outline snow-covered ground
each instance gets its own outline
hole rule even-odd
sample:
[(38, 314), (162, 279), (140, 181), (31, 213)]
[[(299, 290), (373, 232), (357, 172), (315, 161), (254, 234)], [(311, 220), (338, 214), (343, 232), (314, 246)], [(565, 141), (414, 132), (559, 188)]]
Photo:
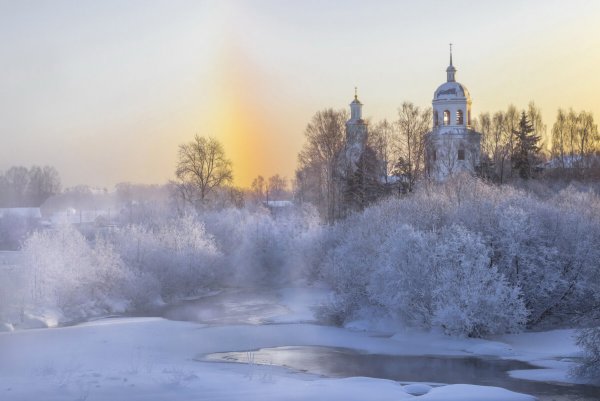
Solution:
[(370, 400), (376, 393), (378, 400), (406, 399), (458, 401), (478, 400), (501, 401), (532, 400), (533, 397), (494, 387), (466, 385), (450, 385), (435, 387), (422, 396), (410, 395), (419, 389), (387, 380), (360, 377), (340, 379), (323, 377), (295, 372), (274, 366), (207, 362), (202, 360), (207, 354), (230, 351), (246, 351), (262, 348), (295, 345), (342, 347), (375, 353), (399, 355), (498, 355), (548, 365), (553, 361), (551, 369), (512, 373), (516, 377), (545, 380), (566, 380), (568, 364), (556, 363), (556, 359), (577, 355), (568, 330), (497, 337), (493, 341), (451, 338), (440, 334), (404, 331), (391, 337), (376, 336), (369, 332), (313, 324), (310, 305), (324, 296), (320, 290), (285, 289), (277, 294), (282, 311), (281, 315), (268, 315), (268, 325), (260, 319), (261, 309), (251, 302), (257, 317), (252, 324), (208, 324), (167, 320), (160, 318), (110, 318), (64, 328), (24, 330), (0, 333), (0, 400), (30, 400), (42, 397), (46, 400), (180, 400), (196, 399), (217, 400)]

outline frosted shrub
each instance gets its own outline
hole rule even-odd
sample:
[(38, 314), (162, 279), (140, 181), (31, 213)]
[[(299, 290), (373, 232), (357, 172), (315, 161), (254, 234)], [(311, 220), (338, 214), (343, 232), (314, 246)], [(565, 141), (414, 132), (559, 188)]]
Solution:
[(433, 271), (440, 272), (433, 292), (434, 304), (433, 322), (442, 327), (448, 334), (478, 337), (489, 334), (521, 331), (526, 320), (527, 312), (518, 287), (510, 287), (502, 274), (498, 273), (496, 267), (490, 264), (489, 250), (483, 243), (480, 237), (459, 226), (451, 226), (443, 230), (433, 249), (434, 263)]
[(427, 328), (440, 325), (448, 334), (479, 337), (483, 335), (518, 331), (523, 327), (527, 313), (519, 289), (510, 285), (490, 262), (490, 251), (479, 236), (460, 226), (451, 226), (438, 233), (421, 231), (404, 224), (396, 225), (394, 216), (386, 212), (388, 203), (366, 211), (363, 216), (350, 219), (333, 229), (333, 233), (339, 233), (339, 242), (329, 254), (324, 264), (324, 276), (335, 292), (334, 298), (321, 309), (320, 317), (339, 324), (367, 314), (385, 316), (409, 326)]
[(375, 302), (381, 305), (395, 318), (410, 326), (423, 327), (430, 327), (433, 314), (433, 289), (437, 282), (438, 272), (433, 271), (432, 256), (430, 251), (431, 237), (406, 225), (395, 226), (385, 242), (381, 244), (381, 249), (376, 258), (376, 268), (368, 285), (369, 297)]
[(262, 286), (286, 283), (295, 279), (308, 277), (315, 268), (317, 256), (321, 253), (322, 248), (319, 243), (321, 228), (316, 211), (312, 208), (304, 208), (274, 217), (267, 209), (260, 209), (253, 211), (242, 209), (227, 209), (206, 213), (201, 216), (207, 231), (214, 237), (217, 248), (222, 254), (225, 268), (229, 273), (227, 280), (227, 285), (248, 286)]
[(576, 368), (574, 373), (582, 377), (590, 380), (596, 383), (600, 383), (600, 327), (582, 329), (577, 336), (577, 345), (581, 347), (584, 352), (583, 364)]
[(73, 319), (101, 313), (122, 311), (127, 307), (124, 285), (130, 278), (129, 273), (110, 244), (100, 240), (94, 245), (90, 243), (75, 229), (69, 225), (64, 225), (53, 231), (36, 232), (26, 242), (23, 249), (26, 256), (26, 266), (28, 270), (28, 295), (32, 306), (51, 307), (58, 307), (67, 319)]
[[(204, 225), (192, 216), (188, 215), (180, 218), (172, 219), (159, 227), (154, 228), (138, 225), (130, 226), (113, 233), (112, 238), (119, 253), (125, 262), (141, 280), (136, 286), (148, 285), (147, 291), (155, 291), (154, 298), (161, 298), (167, 300), (197, 294), (210, 287), (218, 280), (219, 273), (218, 268), (219, 255), (213, 239), (204, 229)], [(140, 299), (135, 303), (140, 303), (144, 299)]]
[(600, 197), (592, 192), (571, 186), (548, 198), (540, 198), (530, 193), (507, 186), (493, 186), (476, 179), (460, 176), (441, 184), (423, 183), (414, 194), (399, 200), (389, 200), (373, 207), (386, 209), (390, 220), (394, 220), (398, 224), (406, 224), (425, 232), (435, 232), (454, 225), (461, 225), (470, 232), (478, 234), (489, 249), (490, 262), (505, 278), (510, 286), (520, 288), (529, 313), (528, 326), (549, 326), (571, 322), (581, 323), (600, 300), (600, 272), (596, 264), (600, 257)]
[(320, 268), (324, 279), (333, 288), (337, 298), (324, 307), (320, 315), (331, 321), (342, 322), (355, 317), (363, 310), (379, 306), (377, 301), (371, 298), (368, 289), (369, 284), (379, 264), (379, 257), (384, 250), (382, 246), (393, 234), (393, 219), (382, 214), (383, 208), (373, 207), (360, 214), (354, 215), (329, 230), (328, 237), (328, 245), (332, 248), (325, 255)]
[(289, 250), (290, 232), (281, 223), (276, 224), (269, 214), (248, 214), (242, 222), (243, 232), (236, 250), (231, 256), (231, 262), (237, 274), (236, 280), (240, 283), (245, 282), (253, 285), (278, 283), (283, 272)]

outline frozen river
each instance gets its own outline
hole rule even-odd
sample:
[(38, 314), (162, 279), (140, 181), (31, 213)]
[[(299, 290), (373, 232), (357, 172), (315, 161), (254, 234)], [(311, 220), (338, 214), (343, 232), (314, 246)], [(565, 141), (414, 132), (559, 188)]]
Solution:
[(597, 401), (600, 396), (600, 388), (586, 385), (569, 385), (521, 380), (510, 377), (507, 372), (511, 370), (535, 369), (536, 367), (524, 362), (506, 359), (478, 357), (424, 356), (405, 356), (362, 353), (355, 350), (343, 348), (304, 346), (306, 347), (282, 347), (268, 348), (247, 352), (232, 352), (211, 354), (201, 359), (211, 361), (221, 361), (241, 363), (256, 366), (281, 366), (298, 371), (317, 374), (328, 377), (353, 377), (360, 376), (394, 380), (402, 383), (425, 382), (433, 385), (437, 383), (454, 384), (463, 383), (501, 387), (517, 392), (531, 394), (542, 400), (566, 400)]
[[(368, 377), (393, 380), (405, 383), (420, 382), (454, 384), (461, 383), (501, 387), (517, 392), (535, 395), (541, 400), (567, 400), (596, 401), (600, 399), (600, 388), (592, 386), (524, 380), (511, 377), (508, 371), (534, 369), (539, 368), (528, 363), (516, 360), (482, 356), (474, 357), (439, 355), (391, 355), (360, 352), (354, 349), (336, 347), (300, 346), (290, 345), (249, 351), (217, 353), (206, 356), (198, 356), (199, 360), (234, 362), (257, 366), (278, 366), (326, 377)], [(290, 311), (280, 303), (277, 294), (266, 291), (258, 294), (240, 293), (219, 294), (184, 302), (165, 308), (162, 314), (168, 319), (191, 321), (217, 325), (226, 324), (243, 324), (260, 325), (276, 323), (278, 317)]]

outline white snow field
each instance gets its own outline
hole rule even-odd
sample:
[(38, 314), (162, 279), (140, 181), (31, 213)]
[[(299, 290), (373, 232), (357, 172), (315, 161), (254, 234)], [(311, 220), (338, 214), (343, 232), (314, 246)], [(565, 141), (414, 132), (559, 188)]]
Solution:
[[(267, 365), (208, 362), (203, 360), (204, 355), (218, 352), (255, 350), (261, 348), (296, 345), (342, 347), (380, 354), (405, 355), (499, 355), (547, 364), (555, 358), (573, 356), (576, 352), (568, 331), (502, 336), (491, 341), (453, 338), (437, 334), (406, 331), (390, 337), (376, 336), (369, 332), (324, 326), (312, 323), (308, 304), (319, 297), (318, 293), (303, 297), (304, 291), (289, 289), (280, 293), (279, 302), (288, 312), (280, 316), (271, 316), (269, 321), (278, 323), (208, 325), (200, 323), (167, 320), (162, 318), (110, 318), (62, 328), (21, 330), (0, 333), (0, 400), (293, 400), (398, 400), (403, 399), (453, 401), (526, 401), (535, 397), (509, 391), (502, 388), (462, 384), (437, 386), (430, 389), (423, 385), (403, 385), (394, 381), (362, 377), (344, 378), (326, 378)], [(564, 380), (568, 366), (559, 363), (546, 370), (512, 373), (516, 377), (545, 380)]]

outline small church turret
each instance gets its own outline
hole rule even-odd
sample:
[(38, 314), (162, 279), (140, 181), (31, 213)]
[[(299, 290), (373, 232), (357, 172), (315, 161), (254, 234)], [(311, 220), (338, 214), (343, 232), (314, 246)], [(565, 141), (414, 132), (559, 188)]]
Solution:
[(357, 89), (355, 86), (355, 92), (354, 99), (351, 103), (350, 105), (351, 113), (350, 121), (358, 121), (362, 120), (362, 103), (358, 100), (357, 93)]
[(355, 93), (353, 101), (350, 104), (350, 119), (346, 123), (346, 142), (357, 145), (361, 147), (365, 146), (367, 141), (368, 133), (367, 123), (362, 118), (362, 104), (359, 100), (357, 94), (357, 89), (355, 86)]
[(356, 87), (355, 89), (354, 98), (350, 104), (350, 117), (346, 122), (346, 136), (343, 146), (337, 153), (335, 157), (335, 164), (333, 172), (334, 194), (332, 198), (338, 200), (331, 204), (330, 216), (332, 220), (346, 216), (352, 210), (356, 211), (360, 210), (383, 194), (382, 184), (385, 173), (385, 165), (378, 160), (376, 152), (368, 146), (368, 125), (362, 116), (362, 104), (358, 98)]

